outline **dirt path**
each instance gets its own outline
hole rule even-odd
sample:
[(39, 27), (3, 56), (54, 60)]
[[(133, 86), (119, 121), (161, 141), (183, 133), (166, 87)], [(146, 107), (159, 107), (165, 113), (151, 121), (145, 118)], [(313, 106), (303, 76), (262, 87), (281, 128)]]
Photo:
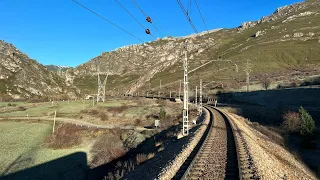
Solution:
[[(73, 124), (79, 126), (84, 126), (89, 128), (108, 129), (112, 129), (116, 128), (130, 130), (136, 130), (141, 131), (146, 130), (150, 130), (143, 127), (129, 126), (111, 125), (103, 125), (95, 124), (84, 121), (78, 120), (79, 119), (65, 118), (61, 118), (57, 117), (56, 120), (60, 122)], [(38, 120), (53, 121), (53, 117), (50, 117), (44, 116), (42, 117), (20, 117), (4, 118), (0, 118), (0, 120)]]

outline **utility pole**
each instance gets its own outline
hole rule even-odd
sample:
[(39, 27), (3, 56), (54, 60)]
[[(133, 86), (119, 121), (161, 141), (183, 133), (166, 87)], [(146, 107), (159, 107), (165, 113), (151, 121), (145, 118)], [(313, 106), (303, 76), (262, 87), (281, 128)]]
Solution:
[(160, 92), (161, 94), (160, 90), (161, 92), (161, 82), (162, 80), (160, 78), (160, 88), (158, 93), (158, 97), (160, 97)]
[(179, 94), (179, 99), (181, 99), (181, 81), (180, 79), (180, 83)]
[(53, 128), (52, 135), (54, 133), (55, 129), (56, 115), (56, 110), (54, 114), (54, 119)]
[(200, 79), (200, 95), (199, 102), (200, 100), (199, 106), (200, 104), (199, 109), (200, 107), (199, 111), (201, 115), (202, 113), (202, 79)]
[(171, 97), (171, 89), (170, 91), (170, 99)]
[(184, 49), (185, 47), (185, 56), (183, 65), (184, 67), (184, 87), (183, 104), (183, 136), (187, 136), (189, 133), (189, 129), (188, 112), (188, 67), (187, 50), (187, 40), (185, 43)]
[(251, 65), (249, 62), (248, 58), (247, 60), (244, 71), (246, 72), (246, 77), (247, 75), (246, 82), (247, 88), (247, 92), (249, 92), (250, 82), (250, 73), (252, 72)]
[(195, 104), (197, 107), (197, 87), (196, 85), (195, 94)]

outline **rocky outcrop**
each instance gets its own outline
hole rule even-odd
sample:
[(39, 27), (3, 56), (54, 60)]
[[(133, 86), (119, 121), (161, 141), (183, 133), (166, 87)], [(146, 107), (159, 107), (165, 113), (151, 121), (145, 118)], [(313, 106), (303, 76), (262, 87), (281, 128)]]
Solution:
[[(110, 52), (104, 52), (99, 56), (92, 59), (88, 62), (77, 67), (74, 70), (75, 75), (80, 76), (97, 74), (98, 69), (100, 73), (105, 73), (109, 71), (110, 75), (116, 75), (125, 76), (130, 74), (134, 74), (140, 77), (134, 82), (128, 90), (127, 93), (133, 93), (147, 82), (156, 74), (163, 71), (167, 68), (181, 60), (183, 56), (182, 52), (187, 40), (187, 47), (189, 52), (195, 52), (199, 55), (204, 52), (207, 48), (215, 46), (215, 42), (213, 38), (206, 38), (205, 40), (199, 41), (193, 36), (188, 36), (189, 38), (182, 37), (176, 38), (167, 38), (159, 39), (154, 42), (136, 45), (126, 46), (114, 50)], [(193, 59), (197, 56), (193, 55), (189, 57)], [(220, 30), (214, 30), (210, 32), (216, 32)]]
[(243, 22), (238, 28), (239, 31), (245, 30), (249, 28), (251, 28), (257, 25), (257, 22), (249, 21), (247, 22)]
[(58, 77), (55, 73), (48, 71), (46, 67), (40, 64), (36, 61), (31, 59), (25, 54), (20, 51), (15, 47), (11, 44), (0, 40), (0, 95), (8, 95), (13, 98), (16, 99), (31, 97), (36, 96), (46, 96), (53, 95), (53, 96), (66, 93), (68, 89), (62, 78)]
[(294, 33), (293, 36), (294, 37), (296, 38), (303, 37), (304, 34), (300, 32), (296, 32), (298, 33)]
[(264, 31), (258, 31), (253, 35), (252, 36), (252, 37), (256, 37), (255, 38), (263, 35), (267, 33)]
[(287, 18), (287, 19), (283, 21), (286, 22), (294, 19), (298, 17), (308, 16), (313, 14), (315, 13), (307, 11), (305, 12), (299, 13), (299, 12), (312, 6), (320, 6), (320, 1), (316, 0), (310, 0), (306, 2), (297, 3), (290, 5), (285, 6), (277, 8), (277, 9), (272, 15), (263, 17), (260, 20), (256, 21), (251, 21), (242, 23), (238, 28), (239, 31), (242, 31), (256, 26), (262, 23), (276, 21), (280, 19)]

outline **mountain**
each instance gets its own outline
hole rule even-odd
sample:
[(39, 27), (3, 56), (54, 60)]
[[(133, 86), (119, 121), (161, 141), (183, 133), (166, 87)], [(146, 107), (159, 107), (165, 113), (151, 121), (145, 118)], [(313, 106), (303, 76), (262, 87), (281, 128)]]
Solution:
[(64, 72), (68, 70), (68, 69), (72, 69), (72, 67), (66, 66), (51, 65), (45, 65), (45, 66), (49, 71), (56, 72), (60, 72), (58, 71)]
[[(212, 60), (220, 58), (224, 60), (232, 60), (232, 62), (220, 62), (212, 63), (191, 73), (189, 79), (191, 89), (199, 84), (200, 76), (205, 84), (214, 81), (218, 84), (223, 83), (225, 88), (238, 89), (245, 85), (246, 75), (244, 71), (248, 59), (252, 70), (251, 80), (256, 83), (262, 75), (277, 81), (293, 81), (303, 77), (319, 74), (320, 68), (320, 33), (320, 0), (311, 0), (278, 8), (272, 15), (264, 17), (257, 21), (242, 23), (239, 27), (231, 29), (219, 29), (179, 38), (167, 37), (148, 43), (126, 46), (110, 52), (105, 52), (74, 69), (75, 76), (74, 84), (86, 92), (96, 92), (98, 66), (102, 74), (109, 74), (106, 90), (111, 91), (118, 90), (122, 93), (130, 93), (147, 90), (158, 87), (161, 80), (163, 91), (173, 90), (177, 92), (180, 85), (179, 80), (183, 79), (182, 59), (184, 58), (184, 45), (187, 40), (189, 66), (190, 70)], [(236, 72), (234, 62), (240, 71)], [(158, 89), (153, 89), (154, 93), (158, 93)]]
[(0, 98), (12, 99), (10, 98), (19, 99), (39, 97), (46, 97), (50, 98), (68, 95), (70, 97), (75, 97), (77, 89), (71, 85), (67, 86), (65, 79), (51, 72), (44, 66), (40, 64), (35, 60), (31, 59), (25, 54), (20, 51), (15, 47), (13, 45), (3, 41), (0, 41)]
[[(228, 90), (234, 90), (238, 91), (244, 88), (246, 83), (245, 67), (250, 67), (251, 72), (250, 79), (252, 87), (260, 83), (261, 79), (266, 77), (272, 80), (274, 86), (281, 83), (293, 83), (300, 82), (307, 78), (320, 74), (320, 0), (310, 0), (278, 8), (274, 13), (259, 20), (242, 23), (239, 27), (228, 29), (217, 29), (182, 37), (166, 37), (150, 42), (122, 47), (109, 52), (104, 52), (91, 60), (74, 68), (49, 65), (45, 67), (21, 52), (11, 44), (0, 41), (0, 96), (19, 98), (38, 96), (60, 96), (67, 95), (73, 98), (81, 89), (81, 94), (97, 94), (97, 73), (102, 80), (108, 76), (106, 89), (108, 95), (115, 92), (124, 93), (133, 93), (144, 91), (155, 94), (159, 92), (169, 94), (169, 89), (176, 95), (180, 86), (180, 82), (183, 78), (183, 60), (187, 55), (189, 71), (202, 65), (209, 64), (189, 73), (189, 85), (190, 91), (199, 85), (200, 77), (203, 81), (203, 85), (211, 83), (207, 88), (211, 89), (219, 87)], [(188, 49), (185, 55), (185, 45)], [(157, 87), (161, 84), (161, 90)], [(214, 62), (210, 60), (220, 60)]]

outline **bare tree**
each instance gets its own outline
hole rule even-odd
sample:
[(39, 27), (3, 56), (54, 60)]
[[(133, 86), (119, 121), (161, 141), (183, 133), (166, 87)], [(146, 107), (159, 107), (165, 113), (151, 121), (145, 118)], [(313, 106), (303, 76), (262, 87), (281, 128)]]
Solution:
[(271, 80), (269, 79), (267, 75), (263, 75), (265, 76), (262, 76), (261, 80), (262, 86), (265, 90), (269, 90), (267, 89), (269, 88), (271, 84)]

